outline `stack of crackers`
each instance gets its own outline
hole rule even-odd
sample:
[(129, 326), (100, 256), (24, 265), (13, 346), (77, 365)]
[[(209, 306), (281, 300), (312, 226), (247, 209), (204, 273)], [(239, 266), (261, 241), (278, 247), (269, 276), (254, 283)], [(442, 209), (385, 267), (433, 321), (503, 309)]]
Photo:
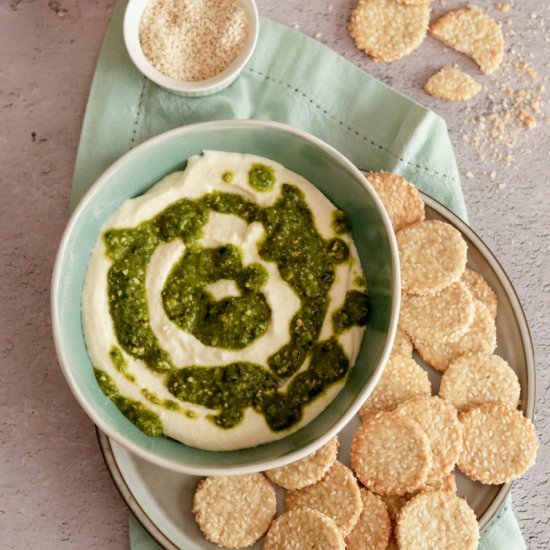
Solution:
[[(308, 457), (281, 468), (243, 476), (207, 478), (199, 483), (194, 500), (195, 519), (207, 540), (229, 549), (251, 546), (265, 534), (264, 550), (320, 549), (384, 550), (394, 548), (417, 550), (439, 548), (447, 550), (474, 550), (478, 545), (479, 529), (475, 513), (464, 499), (456, 495), (455, 466), (473, 480), (486, 484), (503, 484), (522, 475), (534, 463), (538, 443), (533, 424), (518, 410), (520, 387), (517, 376), (505, 360), (493, 354), (496, 347), (497, 296), (480, 275), (466, 268), (467, 246), (460, 233), (449, 224), (425, 219), (424, 201), (414, 185), (396, 174), (381, 172), (368, 175), (390, 217), (397, 239), (402, 273), (402, 305), (395, 345), (378, 384), (360, 410), (361, 425), (353, 437), (350, 456), (351, 469), (337, 460), (339, 443), (336, 438)], [(414, 348), (428, 365), (443, 373), (438, 395), (433, 395), (427, 372), (413, 358)], [(270, 481), (285, 489), (285, 512), (275, 519), (277, 506), (275, 490)]]

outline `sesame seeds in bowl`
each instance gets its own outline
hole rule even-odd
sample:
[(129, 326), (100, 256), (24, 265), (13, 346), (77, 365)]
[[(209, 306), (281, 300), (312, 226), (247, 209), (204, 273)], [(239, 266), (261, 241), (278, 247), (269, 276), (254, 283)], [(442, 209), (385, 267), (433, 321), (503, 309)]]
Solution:
[(124, 22), (124, 38), (129, 55), (136, 66), (145, 76), (160, 86), (176, 94), (187, 96), (203, 96), (218, 92), (230, 85), (239, 75), (253, 53), (257, 39), (259, 26), (257, 9), (253, 0), (130, 0), (126, 10)]

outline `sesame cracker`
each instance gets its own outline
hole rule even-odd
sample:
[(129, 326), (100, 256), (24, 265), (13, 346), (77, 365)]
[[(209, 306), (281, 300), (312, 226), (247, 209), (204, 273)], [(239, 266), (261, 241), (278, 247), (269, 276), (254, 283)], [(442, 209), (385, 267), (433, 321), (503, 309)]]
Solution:
[(428, 483), (439, 481), (453, 470), (462, 450), (462, 428), (458, 418), (457, 411), (451, 403), (436, 396), (429, 397), (419, 397), (408, 400), (397, 407), (396, 414), (408, 417), (416, 421), (425, 432), (428, 437), (432, 454), (432, 469), (428, 477)]
[(411, 339), (404, 330), (398, 327), (396, 333), (392, 349), (392, 353), (397, 353), (406, 357), (412, 357), (413, 351), (413, 344)]
[(320, 480), (324, 476), (334, 463), (337, 457), (339, 445), (336, 437), (315, 452), (298, 461), (279, 468), (274, 469), (264, 472), (269, 479), (278, 485), (288, 490), (296, 490), (315, 483)]
[(361, 408), (359, 414), (363, 420), (379, 412), (394, 410), (399, 404), (413, 397), (431, 395), (431, 385), (427, 372), (410, 357), (392, 353), (379, 381), (370, 395)]
[(229, 548), (237, 548), (250, 546), (262, 537), (269, 527), (276, 513), (276, 496), (274, 488), (262, 474), (255, 473), (246, 475), (232, 476), (208, 477), (200, 481), (195, 492), (193, 504), (193, 511), (197, 523), (206, 539), (213, 543)]
[(476, 550), (479, 538), (479, 528), (474, 511), (470, 508), (465, 500), (448, 491), (426, 491), (412, 498), (402, 509), (398, 517), (396, 530), (397, 540), (400, 550), (432, 550), (436, 548), (448, 550)]
[(499, 484), (506, 483), (522, 475), (528, 468), (534, 464), (538, 445), (538, 439), (532, 422), (523, 416), (520, 410), (498, 403), (488, 403), (472, 409), (460, 416), (460, 420), (463, 426), (464, 442), (463, 450), (458, 462), (459, 469), (473, 480), (488, 484)]
[(401, 417), (393, 413), (380, 413), (365, 420), (354, 436), (351, 449), (351, 461), (352, 467), (359, 480), (370, 490), (380, 495), (404, 495), (417, 490), (423, 487), (432, 468), (432, 458), (428, 437), (416, 421), (406, 417)]
[(504, 51), (504, 41), (502, 33), (498, 25), (495, 21), (476, 6), (472, 4), (446, 13), (430, 26), (430, 34), (448, 46), (471, 57), (479, 66), (485, 74), (490, 74), (502, 63)]
[(298, 490), (287, 492), (285, 496), (285, 510), (308, 507), (324, 514), (334, 520), (344, 537), (348, 535), (357, 523), (363, 507), (359, 487), (352, 471), (340, 462), (336, 461), (323, 478), (318, 482)]
[(473, 297), (463, 283), (457, 282), (446, 288), (437, 294), (430, 296), (421, 296), (403, 295), (402, 300), (400, 318), (400, 325), (412, 338), (416, 345), (417, 339), (426, 342), (445, 342), (458, 341), (469, 329), (474, 319), (476, 307)]
[(283, 513), (273, 522), (265, 538), (263, 550), (345, 550), (344, 537), (333, 520), (321, 513), (308, 508), (300, 508)]
[(381, 200), (390, 218), (393, 228), (395, 232), (399, 231), (405, 227), (424, 220), (425, 216), (425, 207), (424, 202), (417, 188), (410, 182), (404, 178), (394, 173), (381, 171), (368, 174), (368, 179)]
[(403, 292), (418, 295), (431, 295), (444, 289), (461, 278), (466, 266), (467, 246), (459, 231), (449, 224), (441, 221), (430, 220), (417, 223), (403, 229), (396, 234), (401, 268), (401, 280)]
[(367, 548), (370, 550), (386, 550), (392, 533), (392, 526), (390, 516), (386, 506), (380, 497), (371, 492), (363, 488), (361, 490), (361, 496), (363, 504), (363, 510), (359, 519), (356, 525), (345, 541), (347, 550), (363, 550)]
[(416, 349), (423, 360), (432, 367), (441, 372), (445, 372), (451, 362), (466, 353), (479, 352), (492, 353), (496, 347), (496, 325), (488, 309), (483, 303), (478, 300), (474, 300), (475, 306), (474, 320), (467, 331), (458, 342), (431, 343), (420, 340), (415, 340), (414, 343)]
[(450, 401), (457, 409), (464, 410), (486, 403), (499, 402), (514, 408), (518, 406), (520, 395), (520, 386), (517, 375), (505, 360), (499, 356), (486, 353), (468, 353), (453, 361), (442, 377), (439, 393), (441, 397)]
[(482, 276), (478, 273), (468, 268), (467, 267), (461, 279), (461, 280), (468, 288), (474, 297), (484, 303), (487, 307), (492, 317), (496, 318), (497, 315), (498, 303), (497, 297), (495, 293)]
[(429, 20), (430, 7), (426, 4), (413, 5), (396, 2), (392, 0), (359, 0), (352, 13), (349, 31), (357, 47), (364, 51), (376, 61), (390, 61), (400, 59), (411, 52), (420, 45), (426, 36)]
[(430, 77), (426, 82), (424, 86), (425, 92), (437, 98), (454, 101), (468, 100), (476, 95), (483, 87), (469, 75), (456, 68), (448, 66), (444, 66), (440, 71)]

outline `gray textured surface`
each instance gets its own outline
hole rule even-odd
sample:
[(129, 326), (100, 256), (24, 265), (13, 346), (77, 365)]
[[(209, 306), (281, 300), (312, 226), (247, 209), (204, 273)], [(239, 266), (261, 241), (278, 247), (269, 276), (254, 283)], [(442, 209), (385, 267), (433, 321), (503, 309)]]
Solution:
[[(67, 219), (73, 163), (89, 85), (102, 37), (108, 23), (112, 2), (107, 0), (4, 0), (0, 5), (0, 157), (2, 190), (5, 194), (0, 204), (0, 272), (3, 282), (0, 301), (0, 426), (0, 531), (2, 548), (127, 548), (127, 512), (103, 464), (92, 425), (71, 396), (58, 367), (51, 338), (49, 314), (49, 282), (56, 247)], [(464, 105), (444, 103), (425, 95), (420, 88), (427, 76), (445, 62), (457, 63), (485, 83), (473, 63), (428, 38), (419, 50), (403, 60), (389, 64), (376, 64), (355, 49), (345, 29), (354, 0), (313, 1), (257, 0), (262, 14), (314, 36), (380, 79), (440, 113), (447, 120), (462, 173), (472, 172), (474, 177), (463, 182), (471, 224), (495, 253), (512, 279), (525, 308), (536, 346), (538, 377), (537, 426), (542, 445), (536, 466), (514, 487), (514, 505), (529, 548), (539, 550), (549, 548), (550, 470), (550, 214), (550, 194), (546, 180), (550, 167), (548, 125), (540, 120), (536, 129), (521, 133), (512, 166), (482, 163), (461, 138), (463, 131)], [(541, 75), (548, 72), (548, 41), (544, 19), (548, 20), (550, 4), (536, 0), (517, 0), (509, 13), (502, 14), (493, 10), (493, 1), (478, 1), (499, 19), (513, 19), (514, 36), (508, 35), (508, 44), (525, 45), (525, 55)], [(475, 112), (485, 112), (490, 106), (484, 93), (471, 103)], [(434, 12), (441, 12), (443, 2), (434, 0)], [(447, 0), (445, 8), (461, 4)], [(488, 175), (495, 169), (495, 181)]]

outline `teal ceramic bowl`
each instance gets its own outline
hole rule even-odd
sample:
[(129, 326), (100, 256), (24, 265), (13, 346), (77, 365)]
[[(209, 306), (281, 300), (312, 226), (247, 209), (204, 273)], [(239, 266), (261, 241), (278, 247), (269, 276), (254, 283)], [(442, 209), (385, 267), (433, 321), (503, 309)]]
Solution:
[[(52, 319), (54, 338), (59, 360), (67, 382), (81, 406), (100, 429), (130, 451), (160, 466), (189, 474), (204, 475), (225, 475), (259, 471), (290, 463), (314, 451), (339, 432), (356, 413), (375, 385), (389, 356), (397, 324), (400, 301), (400, 283), (397, 247), (389, 218), (371, 186), (358, 169), (340, 153), (319, 139), (289, 126), (265, 121), (221, 121), (181, 127), (156, 137), (135, 148), (112, 165), (89, 190), (76, 209), (67, 227), (59, 247), (52, 282)], [(278, 441), (239, 451), (207, 451), (190, 447), (166, 437), (152, 438), (145, 435), (123, 416), (97, 385), (82, 333), (80, 305), (82, 289), (90, 254), (105, 222), (126, 199), (142, 194), (167, 174), (184, 168), (186, 159), (204, 150), (216, 150), (257, 154), (280, 163), (311, 181), (335, 204), (347, 213), (352, 225), (352, 232), (367, 280), (370, 299), (370, 319), (357, 361), (343, 389), (327, 408), (310, 423), (298, 431)]]

